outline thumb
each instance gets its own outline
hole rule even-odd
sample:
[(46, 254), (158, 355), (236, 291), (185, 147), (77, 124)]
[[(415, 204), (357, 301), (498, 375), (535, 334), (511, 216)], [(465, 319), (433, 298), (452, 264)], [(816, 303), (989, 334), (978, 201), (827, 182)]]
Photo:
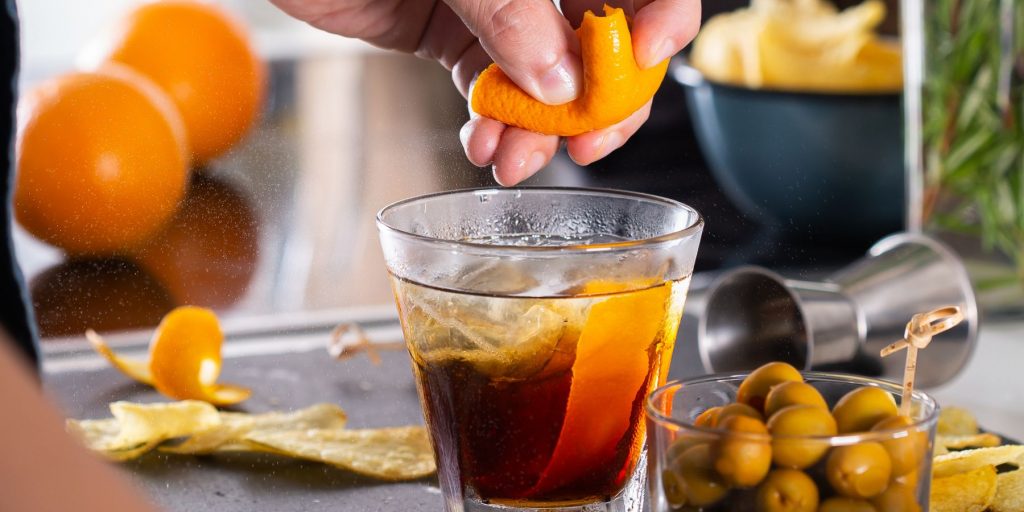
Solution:
[(572, 29), (550, 0), (444, 0), (479, 40), (484, 49), (513, 81), (533, 97), (546, 104), (561, 104), (572, 100), (579, 94), (582, 77), (582, 65), (579, 57), (578, 42)]

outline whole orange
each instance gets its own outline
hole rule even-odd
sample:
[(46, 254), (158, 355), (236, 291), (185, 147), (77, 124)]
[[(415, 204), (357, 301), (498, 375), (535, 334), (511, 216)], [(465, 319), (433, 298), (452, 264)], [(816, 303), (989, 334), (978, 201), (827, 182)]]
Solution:
[(141, 75), (120, 66), (109, 66), (95, 72), (72, 73), (42, 83), (23, 98), (18, 109), (20, 126), (17, 145), (17, 172), (14, 196), (15, 215), (19, 223), (36, 237), (72, 253), (116, 253), (137, 245), (160, 230), (172, 216), (184, 194), (188, 178), (187, 145), (180, 117), (170, 100), (158, 87)]
[(86, 58), (86, 64), (113, 61), (127, 65), (148, 76), (168, 93), (182, 114), (195, 162), (201, 164), (227, 151), (247, 133), (259, 113), (263, 98), (265, 74), (263, 66), (252, 47), (245, 29), (220, 8), (206, 3), (184, 0), (168, 0), (144, 4), (128, 14), (117, 28), (101, 36)]

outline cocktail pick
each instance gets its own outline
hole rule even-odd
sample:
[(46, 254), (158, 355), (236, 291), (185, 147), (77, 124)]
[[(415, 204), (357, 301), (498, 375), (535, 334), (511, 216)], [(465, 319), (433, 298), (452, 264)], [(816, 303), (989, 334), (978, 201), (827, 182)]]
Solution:
[(917, 364), (917, 350), (926, 348), (934, 336), (946, 331), (959, 324), (964, 318), (961, 308), (954, 306), (948, 306), (925, 313), (914, 315), (906, 326), (904, 338), (887, 346), (880, 351), (881, 357), (886, 357), (903, 349), (907, 349), (906, 362), (903, 383), (903, 392), (901, 402), (901, 415), (909, 416)]

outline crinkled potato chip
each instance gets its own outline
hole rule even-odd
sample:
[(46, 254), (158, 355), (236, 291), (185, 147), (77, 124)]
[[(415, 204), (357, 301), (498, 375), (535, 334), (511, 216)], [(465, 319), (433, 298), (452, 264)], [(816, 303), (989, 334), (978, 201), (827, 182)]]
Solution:
[(933, 465), (933, 477), (937, 479), (968, 472), (982, 467), (1009, 464), (1019, 465), (1024, 463), (1024, 445), (1007, 445), (998, 447), (982, 448), (953, 452), (935, 457)]
[(997, 474), (994, 466), (986, 465), (967, 472), (941, 478), (936, 478), (932, 483), (930, 499), (930, 512), (983, 512), (990, 506), (996, 494), (997, 488)]
[(208, 309), (191, 306), (175, 308), (165, 316), (156, 330), (150, 343), (150, 355), (148, 363), (118, 356), (95, 331), (87, 331), (86, 336), (96, 351), (106, 358), (113, 366), (135, 380), (153, 386), (164, 395), (179, 400), (202, 400), (217, 405), (233, 405), (250, 397), (251, 390), (235, 385), (216, 383), (222, 365), (221, 350), (223, 336), (216, 315)]
[(425, 428), (417, 426), (355, 430), (326, 429), (285, 432), (252, 432), (246, 436), (246, 440), (298, 458), (322, 462), (371, 477), (388, 480), (410, 480), (430, 476), (436, 469), (432, 450)]
[(213, 405), (200, 401), (182, 401), (173, 403), (153, 404), (141, 404), (126, 402), (115, 402), (109, 405), (114, 418), (98, 420), (68, 420), (68, 430), (80, 437), (89, 448), (111, 459), (121, 461), (135, 458), (147, 452), (165, 440), (186, 436), (213, 428), (220, 424), (220, 418)]
[(124, 461), (136, 458), (149, 451), (158, 443), (154, 442), (137, 444), (133, 446), (119, 446), (117, 442), (120, 429), (116, 419), (106, 419), (102, 420), (68, 420), (67, 429), (70, 433), (82, 440), (86, 447), (98, 453), (111, 460), (118, 461)]
[(896, 92), (902, 88), (902, 57), (899, 43), (882, 39), (874, 31), (885, 17), (885, 4), (880, 0), (868, 0), (838, 13), (832, 5), (820, 0), (755, 0), (749, 8), (717, 15), (706, 22), (694, 42), (690, 58), (694, 67), (711, 80), (753, 88), (766, 88), (784, 90), (830, 92)]
[(346, 413), (339, 407), (333, 404), (323, 403), (288, 413), (274, 412), (253, 415), (241, 413), (220, 412), (221, 425), (217, 428), (195, 434), (180, 444), (173, 446), (162, 446), (160, 451), (182, 454), (204, 454), (228, 451), (254, 451), (260, 448), (244, 441), (244, 437), (251, 432), (258, 431), (264, 433), (316, 429), (341, 429), (345, 427), (347, 419)]
[(970, 448), (996, 447), (1002, 445), (1002, 439), (997, 435), (990, 433), (982, 433), (971, 435), (936, 435), (936, 447), (940, 446), (948, 450), (961, 450)]
[(190, 400), (172, 403), (146, 404), (115, 402), (109, 405), (114, 418), (95, 420), (67, 420), (68, 430), (82, 439), (86, 446), (112, 460), (123, 461), (136, 458), (170, 439), (188, 438), (176, 446), (162, 447), (161, 451), (182, 454), (199, 454), (234, 451), (258, 451), (322, 462), (371, 477), (389, 480), (405, 480), (421, 478), (432, 474), (435, 470), (432, 448), (424, 428), (419, 426), (358, 430), (344, 430), (347, 419), (346, 413), (338, 406), (331, 404), (318, 404), (289, 413), (273, 412), (254, 415), (230, 412), (219, 412), (208, 402)]
[(937, 434), (945, 436), (960, 435), (973, 435), (979, 433), (979, 429), (977, 420), (972, 413), (965, 409), (957, 407), (943, 407), (940, 412), (937, 427)]
[(996, 494), (990, 506), (992, 512), (1024, 512), (1024, 470), (1019, 469), (1017, 470), (997, 475), (997, 487)]

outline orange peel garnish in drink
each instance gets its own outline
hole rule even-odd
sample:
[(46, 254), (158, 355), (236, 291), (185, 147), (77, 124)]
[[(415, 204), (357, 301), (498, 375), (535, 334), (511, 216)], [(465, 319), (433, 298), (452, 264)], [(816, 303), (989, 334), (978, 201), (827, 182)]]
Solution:
[(165, 316), (156, 330), (150, 343), (150, 354), (148, 362), (118, 356), (95, 331), (90, 330), (85, 334), (94, 349), (124, 374), (142, 383), (152, 386), (168, 397), (180, 400), (201, 400), (220, 406), (236, 404), (248, 398), (251, 393), (250, 389), (234, 385), (216, 383), (222, 364), (221, 349), (224, 338), (216, 315), (208, 309), (191, 306), (175, 308)]
[(481, 73), (472, 89), (471, 106), (476, 113), (513, 126), (544, 134), (564, 136), (572, 136), (607, 127), (624, 120), (648, 102), (653, 96), (664, 78), (669, 60), (665, 60), (650, 68), (641, 69), (635, 61), (628, 23), (623, 10), (605, 5), (603, 18), (587, 11), (577, 33), (581, 46), (584, 79), (581, 93), (575, 100), (559, 105), (547, 105), (535, 99), (520, 88), (496, 65), (492, 64)]
[[(647, 347), (657, 338), (663, 328), (672, 283), (611, 297), (592, 306), (579, 338), (576, 359), (572, 367), (573, 376), (561, 432), (549, 463), (535, 487), (535, 492), (548, 492), (572, 483), (594, 468), (613, 463), (617, 446), (637, 419), (632, 417), (635, 402), (642, 391), (651, 371), (651, 362)], [(616, 289), (608, 283), (598, 282), (586, 286), (585, 293), (607, 293)]]

